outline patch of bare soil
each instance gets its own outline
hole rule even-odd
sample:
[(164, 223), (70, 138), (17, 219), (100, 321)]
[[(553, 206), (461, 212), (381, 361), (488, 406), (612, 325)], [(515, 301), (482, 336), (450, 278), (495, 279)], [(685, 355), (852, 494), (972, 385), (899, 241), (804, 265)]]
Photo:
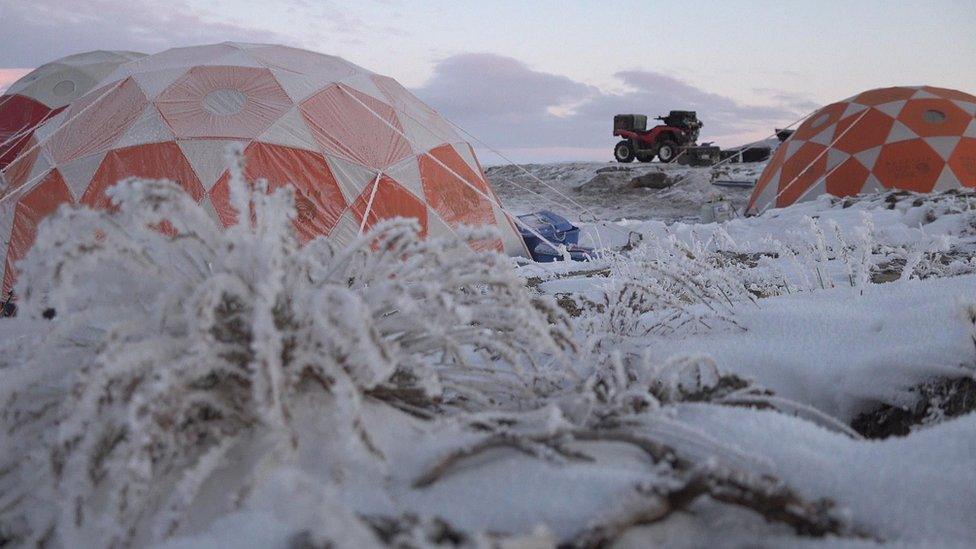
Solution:
[(969, 377), (952, 379), (938, 379), (917, 386), (911, 390), (919, 395), (913, 407), (901, 407), (884, 404), (874, 410), (860, 414), (851, 423), (852, 428), (867, 438), (882, 439), (892, 436), (906, 436), (919, 427), (936, 424), (946, 419), (959, 416), (976, 411), (976, 379)]

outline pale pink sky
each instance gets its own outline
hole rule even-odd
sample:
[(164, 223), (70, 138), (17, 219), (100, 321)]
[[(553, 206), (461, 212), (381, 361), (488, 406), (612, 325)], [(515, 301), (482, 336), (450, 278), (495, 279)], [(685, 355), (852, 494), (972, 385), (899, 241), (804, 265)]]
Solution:
[(22, 68), (0, 68), (0, 93), (11, 84), (28, 73), (32, 69)]
[(730, 1), (618, 0), (612, 3), (581, 0), (490, 1), (442, 0), (267, 0), (0, 0), (0, 88), (13, 78), (13, 69), (33, 67), (61, 56), (94, 49), (121, 49), (154, 53), (170, 47), (230, 40), (283, 43), (336, 55), (402, 82), (441, 113), (520, 160), (588, 159), (609, 158), (611, 118), (617, 112), (663, 113), (670, 109), (695, 109), (706, 124), (701, 137), (726, 146), (765, 136), (818, 106), (879, 86), (928, 84), (976, 92), (976, 8), (972, 0), (754, 0)]

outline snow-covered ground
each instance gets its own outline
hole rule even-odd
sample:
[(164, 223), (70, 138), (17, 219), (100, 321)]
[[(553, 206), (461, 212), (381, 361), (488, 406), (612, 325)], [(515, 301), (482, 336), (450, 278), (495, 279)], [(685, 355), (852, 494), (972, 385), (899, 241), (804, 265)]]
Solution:
[[(574, 221), (593, 219), (616, 221), (624, 219), (697, 220), (702, 202), (722, 196), (741, 210), (751, 193), (751, 188), (724, 187), (713, 185), (714, 180), (727, 180), (755, 183), (765, 164), (725, 164), (715, 169), (688, 167), (675, 164), (645, 163), (622, 164), (614, 162), (569, 162), (550, 164), (507, 165), (488, 167), (486, 173), (505, 206), (515, 213), (525, 213), (546, 208)], [(670, 186), (663, 189), (635, 187), (630, 183), (635, 177), (662, 172)]]
[[(124, 206), (114, 215), (75, 214), (48, 226), (26, 263), (21, 315), (0, 322), (0, 543), (70, 546), (401, 547), (753, 547), (968, 547), (976, 535), (976, 413), (956, 415), (945, 401), (931, 401), (908, 435), (870, 441), (852, 427), (857, 417), (886, 405), (914, 406), (926, 382), (972, 378), (976, 369), (976, 195), (889, 195), (839, 201), (823, 198), (752, 218), (698, 224), (700, 202), (719, 192), (740, 207), (750, 191), (714, 188), (711, 179), (756, 179), (762, 166), (737, 165), (726, 173), (651, 164), (598, 172), (612, 164), (565, 163), (490, 169), (489, 175), (506, 205), (515, 212), (549, 208), (581, 222), (586, 243), (620, 247), (636, 232), (642, 243), (628, 251), (605, 251), (595, 261), (510, 265), (502, 257), (473, 254), (448, 242), (419, 242), (402, 226), (385, 227), (343, 251), (323, 245), (297, 249), (285, 235), (287, 199), (279, 194), (256, 205), (258, 226), (218, 231), (199, 208), (158, 184), (132, 183), (117, 194)], [(660, 170), (678, 182), (662, 190), (626, 188), (633, 176)], [(162, 218), (187, 237), (169, 239), (145, 226)]]

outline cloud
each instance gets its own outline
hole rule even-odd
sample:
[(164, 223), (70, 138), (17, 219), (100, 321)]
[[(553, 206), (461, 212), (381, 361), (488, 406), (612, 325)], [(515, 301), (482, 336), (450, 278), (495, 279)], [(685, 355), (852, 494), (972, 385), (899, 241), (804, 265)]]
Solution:
[[(665, 114), (670, 110), (695, 110), (703, 121), (702, 139), (728, 146), (766, 137), (776, 127), (789, 123), (809, 110), (798, 96), (774, 101), (772, 105), (751, 105), (697, 87), (665, 74), (649, 71), (623, 71), (613, 75), (622, 83), (623, 93), (610, 93), (563, 76), (534, 70), (518, 60), (493, 54), (463, 54), (444, 59), (436, 64), (431, 78), (413, 91), (441, 113), (489, 144), (519, 159), (530, 160), (581, 159), (609, 159), (614, 138), (611, 133), (612, 116), (621, 113)], [(493, 162), (489, 153), (485, 161)]]
[(19, 68), (0, 68), (0, 94), (2, 94), (9, 86), (32, 70), (33, 69)]
[(778, 103), (792, 108), (808, 112), (818, 109), (822, 105), (812, 100), (808, 95), (786, 91), (774, 88), (754, 88), (753, 91), (758, 94), (766, 96)]
[(259, 28), (196, 10), (183, 0), (150, 0), (135, 2), (128, 0), (82, 0), (66, 3), (62, 0), (33, 0), (7, 3), (0, 19), (0, 33), (5, 45), (0, 50), (0, 66), (36, 66), (73, 53), (98, 49), (123, 49), (152, 53), (171, 47), (230, 40), (260, 42), (273, 42), (301, 45), (294, 37)]
[(470, 118), (500, 118), (509, 123), (533, 117), (545, 116), (550, 108), (572, 105), (599, 95), (599, 89), (576, 82), (566, 77), (534, 71), (515, 59), (492, 54), (480, 54), (470, 53), (450, 57), (437, 63), (433, 75), (418, 92), (432, 103), (441, 105), (456, 113), (461, 113)]

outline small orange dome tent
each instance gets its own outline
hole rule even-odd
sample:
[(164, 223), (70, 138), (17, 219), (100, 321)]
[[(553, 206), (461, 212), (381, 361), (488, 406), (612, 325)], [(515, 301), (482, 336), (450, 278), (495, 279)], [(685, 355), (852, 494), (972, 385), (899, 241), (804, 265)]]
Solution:
[(12, 84), (0, 98), (0, 170), (8, 165), (29, 141), (34, 128), (92, 89), (98, 82), (122, 64), (144, 56), (144, 54), (125, 51), (91, 51), (65, 57), (40, 66)]
[(224, 224), (233, 220), (224, 155), (228, 142), (243, 143), (248, 179), (266, 178), (271, 189), (288, 184), (295, 187), (298, 213), (294, 222), (301, 243), (322, 234), (341, 243), (350, 240), (380, 220), (398, 216), (418, 219), (423, 235), (451, 235), (458, 226), (497, 226), (501, 239), (484, 245), (515, 255), (528, 255), (511, 220), (502, 210), (471, 148), (444, 119), (391, 78), (380, 76), (336, 57), (275, 45), (225, 43), (172, 49), (122, 65), (93, 90), (37, 130), (30, 145), (7, 170), (6, 188), (0, 200), (0, 227), (7, 243), (4, 290), (11, 289), (14, 263), (23, 257), (33, 242), (38, 222), (65, 202), (100, 207), (109, 205), (104, 191), (124, 177), (141, 177), (174, 180)]
[(761, 175), (748, 204), (747, 213), (757, 214), (771, 207), (782, 207), (827, 193), (837, 196), (845, 196), (891, 189), (930, 192), (962, 187), (976, 188), (976, 97), (960, 91), (929, 86), (874, 89), (823, 107), (806, 119), (789, 139), (780, 146)]

